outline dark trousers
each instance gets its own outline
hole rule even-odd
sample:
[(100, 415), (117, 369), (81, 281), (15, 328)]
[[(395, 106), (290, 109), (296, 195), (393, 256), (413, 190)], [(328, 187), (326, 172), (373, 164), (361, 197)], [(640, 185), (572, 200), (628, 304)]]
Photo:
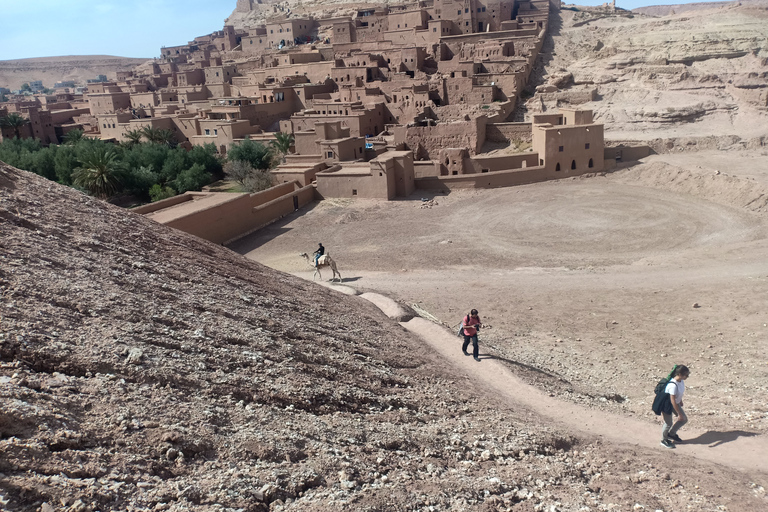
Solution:
[(477, 333), (476, 335), (470, 336), (464, 335), (464, 340), (462, 349), (465, 353), (471, 340), (473, 344), (473, 356), (477, 358), (479, 354), (478, 343), (478, 338)]

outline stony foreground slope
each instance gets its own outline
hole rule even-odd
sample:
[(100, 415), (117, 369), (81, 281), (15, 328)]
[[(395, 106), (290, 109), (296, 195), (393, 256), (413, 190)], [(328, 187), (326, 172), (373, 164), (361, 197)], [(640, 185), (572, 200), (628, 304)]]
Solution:
[(430, 354), (372, 306), (358, 298), (339, 295), (249, 261), (233, 253), (5, 165), (0, 168), (0, 404), (0, 504), (4, 510), (579, 510), (629, 509), (636, 503), (651, 510), (681, 510), (691, 503), (699, 510), (716, 510), (719, 505), (753, 510), (765, 500), (753, 479), (725, 469), (686, 460), (686, 472), (677, 474), (671, 455), (577, 439), (540, 423), (532, 413), (492, 399)]

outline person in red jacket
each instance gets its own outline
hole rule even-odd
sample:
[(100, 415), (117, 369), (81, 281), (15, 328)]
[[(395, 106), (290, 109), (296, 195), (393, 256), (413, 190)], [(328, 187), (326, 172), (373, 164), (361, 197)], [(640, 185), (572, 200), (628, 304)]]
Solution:
[(477, 309), (472, 309), (470, 313), (465, 316), (462, 322), (464, 338), (462, 349), (463, 353), (468, 356), (470, 354), (466, 351), (471, 340), (473, 344), (473, 355), (475, 360), (479, 362), (478, 334), (481, 324)]

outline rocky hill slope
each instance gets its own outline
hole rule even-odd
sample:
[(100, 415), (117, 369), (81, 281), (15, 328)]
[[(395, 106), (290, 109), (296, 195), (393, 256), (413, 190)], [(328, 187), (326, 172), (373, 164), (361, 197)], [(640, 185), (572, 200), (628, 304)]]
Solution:
[[(596, 89), (596, 100), (583, 106), (594, 109), (596, 121), (605, 123), (607, 138), (615, 140), (629, 139), (647, 141), (660, 140), (655, 149), (662, 150), (699, 144), (705, 148), (756, 147), (766, 144), (768, 120), (768, 6), (765, 0), (712, 4), (692, 4), (681, 9), (657, 10), (646, 8), (630, 13), (623, 11), (611, 13), (575, 7), (564, 8), (553, 20), (551, 33), (541, 57), (534, 85), (554, 85), (561, 93)], [(525, 113), (547, 110), (567, 104), (567, 95), (540, 93), (525, 104)]]
[(533, 412), (497, 400), (465, 379), (370, 304), (269, 269), (229, 251), (5, 165), (0, 168), (0, 385), (0, 504), (4, 510), (360, 510), (528, 510), (630, 509), (636, 502), (649, 509), (679, 510), (692, 500), (704, 511), (718, 508), (751, 509), (763, 502), (744, 476), (704, 463), (688, 463), (686, 473), (670, 475), (670, 455), (600, 444), (599, 440), (573, 437), (542, 422)]

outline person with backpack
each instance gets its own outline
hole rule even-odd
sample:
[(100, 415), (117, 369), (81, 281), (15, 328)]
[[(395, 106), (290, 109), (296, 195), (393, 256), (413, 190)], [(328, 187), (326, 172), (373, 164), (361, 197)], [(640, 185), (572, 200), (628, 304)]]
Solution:
[[(691, 373), (685, 365), (675, 366), (673, 378), (667, 384), (664, 390), (665, 394), (669, 395), (669, 399), (671, 406), (671, 410), (667, 407), (660, 411), (664, 422), (662, 432), (662, 438), (661, 445), (667, 448), (675, 448), (675, 442), (679, 443), (683, 441), (677, 434), (678, 430), (688, 422), (688, 418), (683, 409), (683, 395), (685, 391), (685, 381)], [(677, 421), (673, 421), (673, 414), (677, 417)]]
[(462, 328), (464, 339), (462, 350), (465, 355), (469, 356), (467, 349), (471, 340), (473, 344), (473, 356), (475, 360), (479, 362), (478, 334), (481, 324), (477, 309), (472, 309), (468, 315), (466, 315), (462, 321)]

